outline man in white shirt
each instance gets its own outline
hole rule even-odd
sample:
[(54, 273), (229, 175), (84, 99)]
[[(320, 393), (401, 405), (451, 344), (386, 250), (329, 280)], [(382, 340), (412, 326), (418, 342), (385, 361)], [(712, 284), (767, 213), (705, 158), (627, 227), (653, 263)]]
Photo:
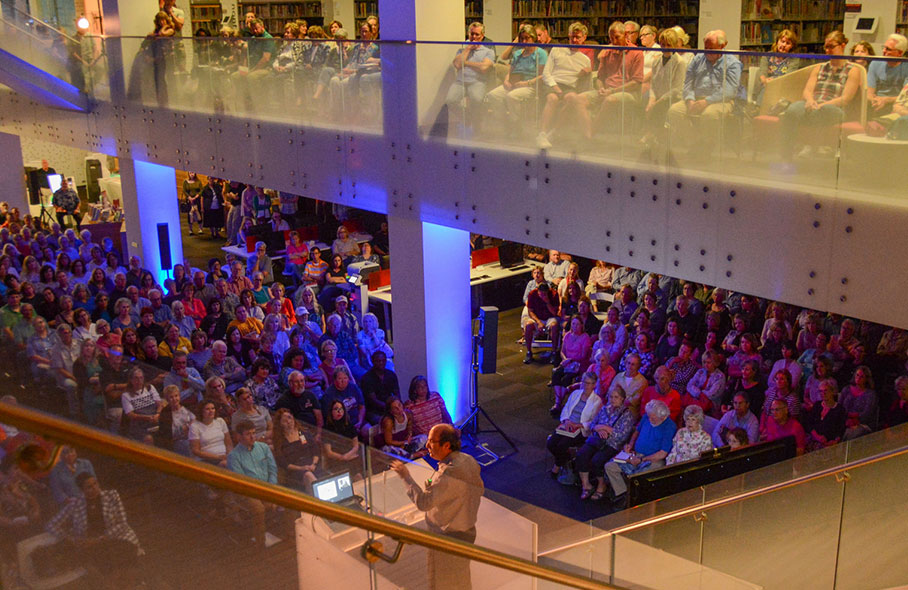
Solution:
[(542, 115), (541, 129), (536, 141), (537, 145), (540, 149), (546, 149), (552, 146), (549, 138), (557, 112), (564, 107), (575, 109), (586, 108), (586, 101), (581, 98), (581, 93), (589, 88), (580, 88), (581, 81), (592, 72), (592, 50), (585, 50), (581, 47), (586, 41), (588, 30), (582, 23), (576, 22), (569, 26), (569, 43), (577, 47), (568, 48), (558, 47), (552, 49), (543, 71), (543, 89), (547, 93), (545, 105)]
[(563, 259), (560, 251), (554, 249), (549, 251), (549, 262), (543, 267), (543, 274), (546, 281), (550, 283), (553, 287), (557, 287), (567, 275), (568, 269), (570, 265), (569, 261)]

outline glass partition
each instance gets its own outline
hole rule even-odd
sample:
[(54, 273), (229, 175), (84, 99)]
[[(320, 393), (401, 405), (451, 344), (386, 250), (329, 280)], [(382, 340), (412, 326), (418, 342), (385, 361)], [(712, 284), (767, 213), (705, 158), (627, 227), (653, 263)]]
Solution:
[(579, 157), (601, 163), (622, 162), (645, 169), (721, 174), (760, 183), (770, 182), (793, 186), (839, 188), (899, 198), (907, 177), (888, 162), (897, 161), (908, 140), (908, 92), (899, 101), (900, 87), (868, 91), (879, 76), (868, 77), (868, 69), (889, 67), (905, 58), (871, 57), (856, 61), (833, 39), (823, 55), (705, 50), (686, 49), (669, 30), (659, 32), (660, 47), (623, 48), (619, 40), (589, 40), (576, 31), (575, 45), (535, 44), (528, 30), (522, 32), (524, 43), (403, 42), (359, 40), (242, 38), (226, 35), (211, 38), (167, 37), (108, 38), (66, 37), (14, 10), (5, 11), (3, 47), (104, 100), (108, 93), (106, 57), (112, 44), (120, 45), (127, 101), (184, 110), (381, 133), (385, 116), (381, 70), (391, 71), (416, 92), (415, 101), (404, 95), (386, 108), (414, 118), (424, 140), (484, 146), (507, 153), (544, 150), (550, 157)]
[(98, 61), (101, 52), (95, 38), (79, 33), (72, 36), (33, 18), (28, 14), (17, 9), (13, 4), (3, 2), (0, 20), (0, 49), (9, 53), (61, 80), (68, 82), (81, 91), (90, 93), (95, 77), (104, 72), (99, 71)]
[[(592, 542), (569, 548), (571, 553), (613, 550), (616, 564), (623, 564), (640, 546), (664, 551), (683, 560), (678, 566), (703, 565), (708, 577), (727, 576), (726, 584), (752, 583), (764, 588), (788, 588), (792, 583), (819, 588), (887, 587), (897, 585), (897, 575), (886, 582), (865, 579), (868, 563), (884, 570), (904, 548), (904, 527), (890, 517), (902, 507), (896, 487), (905, 485), (904, 453), (876, 460), (875, 456), (902, 452), (908, 445), (908, 429), (904, 425), (876, 433), (593, 521), (598, 530), (609, 530), (615, 533), (596, 536)], [(743, 500), (713, 506), (709, 503), (747, 492), (755, 493)], [(680, 510), (688, 510), (684, 516), (651, 523), (644, 522)], [(785, 487), (786, 483), (826, 471), (825, 476)], [(854, 462), (869, 459), (872, 463), (835, 472)], [(648, 578), (636, 578), (642, 583), (652, 583)], [(621, 568), (616, 566), (616, 575), (621, 579)]]
[(108, 39), (108, 43), (120, 43), (126, 77), (126, 100), (146, 105), (308, 125), (382, 131), (381, 50), (377, 43), (320, 39), (243, 38), (225, 34), (214, 38), (128, 37)]
[[(215, 380), (204, 383), (188, 370), (173, 371), (131, 358), (101, 334), (104, 347), (90, 346), (73, 382), (54, 366), (22, 355), (19, 363), (2, 363), (1, 381), (10, 393), (2, 400), (73, 418), (84, 427), (113, 434), (117, 440), (100, 448), (76, 448), (75, 457), (89, 459), (106, 498), (117, 489), (125, 514), (121, 551), (113, 558), (106, 543), (104, 556), (67, 542), (55, 549), (41, 549), (55, 541), (43, 533), (64, 504), (48, 472), (84, 462), (67, 463), (68, 451), (58, 454), (54, 440), (34, 436), (6, 423), (0, 410), (4, 482), (15, 476), (17, 464), (30, 473), (22, 496), (35, 496), (41, 512), (31, 514), (31, 500), (22, 500), (16, 528), (3, 547), (3, 561), (29, 584), (50, 578), (77, 577), (93, 588), (109, 582), (123, 588), (139, 579), (154, 587), (181, 587), (188, 578), (208, 588), (241, 583), (253, 587), (306, 587), (307, 581), (338, 576), (357, 589), (387, 584), (424, 586), (427, 575), (427, 550), (407, 544), (399, 561), (369, 563), (360, 557), (364, 543), (375, 536), (359, 528), (281, 508), (106, 456), (129, 440), (180, 454), (187, 460), (248, 475), (255, 474), (290, 491), (331, 501), (403, 524), (436, 532), (413, 500), (439, 476), (432, 464), (414, 456), (407, 460), (407, 480), (393, 468), (401, 457), (381, 451), (385, 443), (380, 427), (369, 430), (370, 446), (357, 440), (356, 430), (323, 424), (294, 420), (288, 410), (270, 412), (256, 402), (275, 403), (260, 390), (239, 388), (244, 382), (226, 374), (224, 388)], [(457, 537), (483, 548), (602, 581), (602, 570), (577, 554), (539, 559), (539, 550), (587, 539), (602, 531), (545, 510), (483, 490), (480, 480), (459, 490), (462, 496), (471, 496), (479, 503), (475, 538)], [(461, 559), (445, 576), (472, 571), (473, 588), (531, 587), (543, 582), (483, 563)], [(379, 538), (384, 555), (392, 555), (397, 542)], [(235, 454), (244, 448), (264, 454), (249, 461)], [(246, 441), (240, 433), (248, 419), (253, 439)], [(137, 560), (131, 557), (136, 546), (144, 552)], [(64, 525), (79, 527), (66, 515)]]

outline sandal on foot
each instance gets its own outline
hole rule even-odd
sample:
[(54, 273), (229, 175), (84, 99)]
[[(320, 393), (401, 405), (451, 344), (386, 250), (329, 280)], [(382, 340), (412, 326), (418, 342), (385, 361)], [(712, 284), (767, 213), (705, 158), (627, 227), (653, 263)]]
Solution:
[(580, 496), (580, 500), (586, 500), (590, 498), (592, 493), (593, 493), (593, 491), (590, 487), (590, 489), (583, 489)]
[(592, 493), (588, 498), (592, 501), (599, 501), (603, 499), (605, 493), (596, 491)]

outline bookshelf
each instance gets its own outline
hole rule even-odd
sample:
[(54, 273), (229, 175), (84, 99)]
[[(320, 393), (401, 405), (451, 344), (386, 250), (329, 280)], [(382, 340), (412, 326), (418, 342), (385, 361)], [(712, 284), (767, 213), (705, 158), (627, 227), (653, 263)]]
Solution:
[(359, 31), (363, 23), (368, 16), (373, 15), (378, 16), (378, 0), (354, 0), (355, 30), (351, 31), (348, 28), (348, 33), (353, 37), (359, 38)]
[(252, 1), (239, 2), (237, 6), (238, 15), (249, 11), (254, 12), (258, 18), (264, 22), (266, 30), (275, 38), (283, 36), (284, 26), (288, 23), (300, 19), (305, 19), (310, 26), (315, 25), (323, 26), (324, 22), (321, 0), (308, 0), (310, 1), (284, 2)]
[(483, 22), (483, 14), (484, 16), (483, 7), (483, 0), (465, 0), (465, 30), (473, 22)]
[(517, 26), (524, 21), (544, 21), (548, 25), (552, 38), (558, 42), (566, 42), (570, 23), (577, 21), (584, 23), (589, 29), (588, 39), (607, 42), (608, 37), (608, 28), (614, 20), (633, 20), (642, 25), (647, 24), (662, 28), (680, 25), (689, 34), (694, 45), (697, 38), (699, 14), (699, 0), (512, 0), (512, 34), (516, 36)]
[(897, 5), (896, 24), (896, 32), (903, 35), (908, 35), (908, 0), (900, 0)]
[(193, 29), (192, 33), (199, 29), (204, 29), (212, 36), (216, 36), (219, 34), (220, 24), (222, 17), (222, 8), (220, 3), (202, 2), (190, 4), (190, 18), (192, 23)]
[(800, 51), (822, 53), (822, 47), (825, 36), (830, 32), (843, 26), (845, 0), (742, 0), (741, 33), (741, 50), (768, 51), (771, 47), (776, 34), (784, 29), (790, 29), (798, 34)]

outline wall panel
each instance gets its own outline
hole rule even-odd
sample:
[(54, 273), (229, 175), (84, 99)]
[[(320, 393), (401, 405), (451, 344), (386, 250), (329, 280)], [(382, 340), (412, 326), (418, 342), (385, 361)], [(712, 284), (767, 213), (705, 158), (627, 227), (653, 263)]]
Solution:
[(217, 168), (217, 175), (293, 191), (308, 197), (416, 218), (429, 222), (558, 249), (790, 302), (908, 327), (908, 313), (900, 304), (908, 283), (906, 263), (908, 202), (836, 189), (787, 184), (769, 179), (737, 178), (729, 174), (700, 174), (675, 168), (649, 168), (584, 156), (434, 140), (404, 139), (355, 131), (343, 132), (219, 116), (176, 113), (139, 106), (113, 106), (100, 102), (86, 119), (57, 113), (4, 90), (0, 95), (0, 124), (5, 132), (23, 135), (42, 133), (48, 140), (71, 145), (80, 133), (94, 150), (177, 166)]

